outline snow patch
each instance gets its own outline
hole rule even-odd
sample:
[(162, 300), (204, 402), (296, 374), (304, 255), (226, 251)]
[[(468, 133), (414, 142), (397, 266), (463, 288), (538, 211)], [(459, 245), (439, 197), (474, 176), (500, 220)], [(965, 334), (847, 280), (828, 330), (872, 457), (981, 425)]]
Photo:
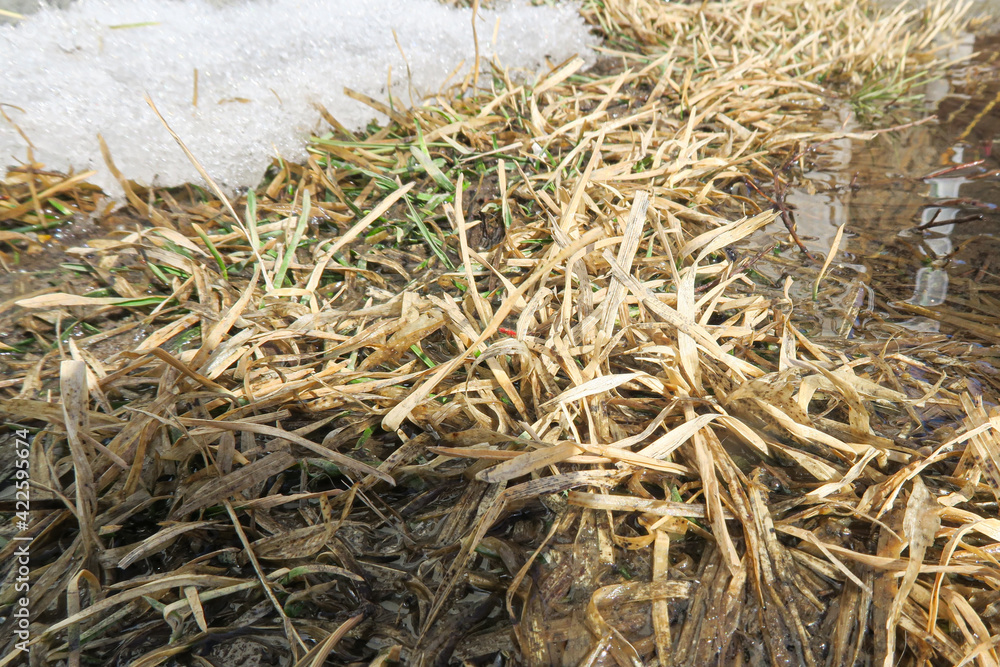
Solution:
[[(376, 116), (370, 108), (343, 95), (345, 85), (383, 102), (390, 98), (386, 80), (391, 66), (393, 103), (410, 105), (412, 82), (413, 100), (435, 93), (463, 59), (468, 73), (474, 58), (470, 10), (447, 7), (434, 0), (253, 0), (221, 5), (199, 0), (81, 0), (64, 10), (46, 9), (15, 25), (0, 26), (0, 105), (33, 143), (35, 160), (54, 170), (98, 170), (93, 182), (116, 195), (120, 190), (101, 158), (97, 135), (102, 134), (117, 165), (126, 177), (148, 185), (175, 185), (202, 180), (142, 98), (148, 92), (166, 119), (214, 179), (230, 188), (255, 186), (275, 154), (297, 162), (305, 158), (304, 139), (322, 126), (314, 101), (323, 104), (345, 127), (359, 129)], [(593, 60), (591, 48), (597, 41), (579, 15), (579, 5), (531, 6), (520, 0), (480, 13), (477, 29), (483, 62), (496, 55), (504, 66), (532, 71), (578, 54)], [(12, 125), (0, 117), (0, 167), (27, 162), (27, 143)], [(197, 107), (193, 100), (195, 69), (198, 74)]]

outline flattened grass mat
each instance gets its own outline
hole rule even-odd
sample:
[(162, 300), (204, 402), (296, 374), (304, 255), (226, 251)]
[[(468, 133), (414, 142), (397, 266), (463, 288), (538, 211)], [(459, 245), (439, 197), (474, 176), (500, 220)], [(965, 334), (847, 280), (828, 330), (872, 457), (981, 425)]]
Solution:
[[(32, 509), (20, 529), (17, 514), (3, 514), (0, 665), (17, 664), (18, 548), (30, 536), (30, 664), (189, 665), (267, 664), (792, 665), (996, 664), (1000, 532), (997, 385), (968, 355), (984, 333), (969, 329), (932, 351), (911, 335), (892, 344), (823, 345), (799, 333), (788, 283), (765, 289), (753, 267), (769, 258), (747, 238), (767, 225), (790, 225), (786, 254), (802, 265), (794, 278), (821, 286), (830, 262), (800, 251), (783, 194), (801, 159), (837, 134), (815, 130), (822, 108), (850, 103), (861, 113), (902, 97), (945, 64), (933, 59), (964, 8), (940, 1), (925, 12), (875, 15), (863, 4), (838, 0), (676, 3), (610, 0), (588, 3), (584, 14), (604, 35), (603, 59), (591, 70), (574, 58), (529, 85), (496, 68), (411, 111), (366, 99), (392, 122), (356, 135), (325, 113), (331, 132), (313, 139), (307, 164), (276, 163), (261, 188), (234, 201), (199, 187), (149, 191), (121, 179), (129, 204), (112, 215), (86, 178), (15, 168), (1, 186), (2, 242), (27, 253), (63, 218), (93, 214), (104, 225), (60, 259), (69, 278), (24, 289), (0, 305), (9, 336), (0, 403), (9, 437), (0, 450), (10, 508), (19, 470), (28, 470)], [(30, 450), (17, 449), (15, 429), (26, 429)], [(925, 414), (951, 427), (931, 429)]]

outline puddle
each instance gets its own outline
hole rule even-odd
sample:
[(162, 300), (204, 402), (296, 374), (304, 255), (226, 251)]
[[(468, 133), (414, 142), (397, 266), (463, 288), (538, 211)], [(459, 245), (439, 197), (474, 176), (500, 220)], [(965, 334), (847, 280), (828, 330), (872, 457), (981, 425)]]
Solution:
[[(1000, 136), (1000, 71), (997, 66), (999, 38), (964, 36), (951, 50), (950, 57), (980, 53), (970, 65), (926, 86), (926, 113), (937, 115), (938, 121), (880, 135), (869, 142), (842, 139), (819, 147), (800, 186), (788, 193), (787, 202), (794, 206), (798, 232), (808, 248), (825, 258), (841, 225), (846, 226), (839, 250), (812, 310), (812, 277), (799, 277), (793, 295), (808, 334), (820, 338), (890, 337), (903, 328), (916, 333), (950, 334), (956, 330), (954, 317), (983, 327), (975, 332), (990, 342), (1000, 342), (996, 324), (1000, 306), (1000, 147), (995, 143)], [(827, 121), (830, 129), (862, 130), (845, 107)], [(802, 256), (787, 250), (783, 262), (791, 274)], [(893, 119), (891, 115), (880, 122), (884, 126), (906, 123), (907, 118)], [(781, 228), (774, 238), (788, 237)]]

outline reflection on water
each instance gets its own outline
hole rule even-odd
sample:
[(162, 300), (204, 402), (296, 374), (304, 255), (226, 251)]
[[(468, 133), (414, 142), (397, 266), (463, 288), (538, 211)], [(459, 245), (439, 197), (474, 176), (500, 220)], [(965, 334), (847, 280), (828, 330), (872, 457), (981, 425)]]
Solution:
[[(939, 121), (884, 134), (869, 142), (844, 139), (820, 146), (805, 184), (788, 194), (788, 202), (794, 205), (799, 234), (812, 251), (826, 254), (840, 225), (847, 229), (829, 282), (825, 283), (811, 336), (846, 338), (859, 335), (862, 329), (881, 338), (889, 332), (878, 331), (881, 320), (919, 332), (950, 332), (946, 318), (914, 313), (922, 308), (933, 308), (974, 321), (991, 322), (1000, 314), (1000, 239), (998, 233), (1000, 193), (1000, 161), (991, 149), (1000, 132), (1000, 114), (990, 112), (1000, 99), (1000, 76), (993, 61), (997, 56), (997, 37), (977, 41), (967, 34), (950, 48), (949, 59), (981, 52), (971, 66), (926, 86), (927, 112), (937, 114)], [(858, 125), (846, 107), (827, 121), (829, 130), (859, 131)], [(799, 302), (812, 296), (801, 284), (793, 297)], [(877, 312), (879, 316), (869, 323), (864, 315)], [(894, 124), (890, 117), (883, 124)]]
[[(941, 262), (951, 254), (953, 250), (951, 235), (955, 227), (954, 223), (934, 227), (939, 237), (925, 239), (924, 243), (933, 254), (931, 267), (921, 267), (917, 273), (915, 290), (911, 302), (923, 306), (937, 306), (945, 303), (948, 287), (948, 271), (942, 267)], [(967, 180), (960, 177), (940, 177), (925, 180), (930, 186), (928, 197), (934, 200), (957, 200), (960, 196), (961, 185)], [(937, 224), (960, 217), (960, 209), (954, 207), (926, 206), (921, 217), (921, 225)], [(962, 165), (963, 147), (956, 144), (953, 148), (953, 163)], [(931, 321), (932, 330), (937, 331), (937, 322)]]

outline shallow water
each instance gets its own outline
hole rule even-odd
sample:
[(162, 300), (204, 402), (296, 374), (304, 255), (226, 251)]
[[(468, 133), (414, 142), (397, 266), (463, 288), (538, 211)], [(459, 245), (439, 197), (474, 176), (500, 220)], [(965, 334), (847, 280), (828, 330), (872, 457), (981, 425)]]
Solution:
[[(1000, 342), (996, 324), (1000, 309), (1000, 147), (994, 145), (1000, 132), (1000, 76), (997, 66), (999, 38), (965, 36), (950, 50), (951, 57), (980, 52), (970, 64), (926, 86), (926, 114), (936, 114), (938, 120), (883, 134), (870, 141), (840, 139), (817, 148), (795, 188), (789, 190), (787, 201), (793, 207), (800, 237), (818, 259), (810, 263), (797, 251), (787, 250), (777, 265), (796, 279), (792, 295), (809, 335), (824, 338), (888, 337), (901, 327), (914, 332), (949, 334), (966, 327), (948, 319), (955, 317), (982, 326), (974, 334), (988, 342)], [(815, 302), (812, 297), (814, 279), (841, 225), (845, 226), (844, 236)], [(826, 119), (829, 129), (864, 130), (849, 108), (843, 105)], [(899, 110), (878, 121), (880, 126), (902, 125), (920, 114), (903, 115)], [(787, 242), (788, 234), (778, 223), (769, 229), (770, 235)], [(779, 279), (772, 268), (768, 277)]]

